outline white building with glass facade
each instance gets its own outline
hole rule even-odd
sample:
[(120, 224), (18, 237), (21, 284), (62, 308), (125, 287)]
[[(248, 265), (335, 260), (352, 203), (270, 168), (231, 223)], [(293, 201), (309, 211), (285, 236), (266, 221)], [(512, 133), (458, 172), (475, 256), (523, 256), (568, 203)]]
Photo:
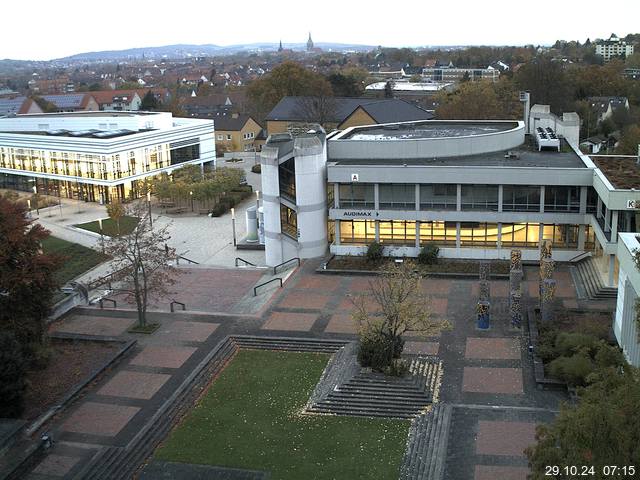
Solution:
[(183, 166), (194, 164), (202, 168), (215, 167), (215, 148), (214, 125), (212, 121), (187, 118), (174, 118), (170, 112), (76, 112), (65, 113), (22, 115), (0, 119), (0, 187), (31, 190), (35, 187), (39, 193), (106, 203), (114, 199), (124, 200), (139, 197), (144, 179), (162, 173), (168, 173)]
[[(595, 256), (605, 284), (616, 285), (617, 232), (636, 230), (640, 191), (612, 181), (607, 159), (592, 159), (577, 150), (571, 125), (579, 129), (579, 122), (566, 121), (564, 134), (557, 136), (535, 120), (533, 108), (529, 121), (531, 133), (523, 121), (426, 121), (354, 127), (328, 135), (311, 133), (305, 136), (316, 138), (317, 147), (312, 160), (307, 161), (306, 150), (296, 150), (296, 138), (270, 138), (267, 144), (268, 160), (263, 153), (263, 189), (269, 196), (265, 203), (265, 228), (270, 217), (266, 246), (268, 263), (273, 265), (294, 257), (320, 256), (328, 251), (337, 255), (362, 255), (372, 241), (381, 242), (386, 254), (393, 256), (416, 256), (424, 245), (431, 242), (439, 246), (443, 257), (478, 259), (507, 259), (512, 248), (522, 249), (524, 260), (538, 260), (541, 240), (553, 240), (555, 260), (570, 261), (589, 251)], [(300, 221), (311, 212), (321, 212), (327, 222), (320, 222), (316, 214), (310, 228)], [(315, 174), (302, 174), (311, 163)], [(541, 141), (539, 129), (549, 136)]]

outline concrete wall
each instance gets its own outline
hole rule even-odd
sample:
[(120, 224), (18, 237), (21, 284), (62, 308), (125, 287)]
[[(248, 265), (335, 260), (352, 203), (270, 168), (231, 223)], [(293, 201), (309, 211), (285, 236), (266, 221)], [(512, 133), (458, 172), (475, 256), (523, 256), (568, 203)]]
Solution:
[(635, 233), (620, 233), (618, 243), (617, 258), (619, 262), (618, 295), (614, 323), (614, 331), (616, 338), (628, 361), (633, 365), (640, 368), (640, 351), (639, 330), (636, 321), (635, 303), (640, 291), (640, 273), (634, 264), (632, 252), (640, 247)]
[[(514, 149), (524, 143), (524, 122), (513, 122), (514, 128), (504, 131), (457, 137), (406, 139), (368, 140), (354, 140), (346, 138), (352, 131), (348, 130), (342, 135), (329, 141), (329, 157), (333, 159), (345, 159), (436, 158), (464, 156)], [(464, 121), (450, 121), (454, 124), (465, 123)], [(476, 124), (478, 120), (466, 123)]]
[(281, 263), (285, 260), (284, 256), (283, 235), (281, 232), (280, 215), (280, 197), (278, 168), (279, 162), (277, 146), (265, 145), (260, 155), (262, 191), (261, 193), (263, 205), (265, 238), (265, 260), (267, 265), (274, 266)]

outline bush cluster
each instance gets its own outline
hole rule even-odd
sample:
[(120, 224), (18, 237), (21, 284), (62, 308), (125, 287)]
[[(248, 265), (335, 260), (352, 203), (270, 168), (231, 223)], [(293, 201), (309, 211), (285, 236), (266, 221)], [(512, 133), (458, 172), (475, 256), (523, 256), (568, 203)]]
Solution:
[(251, 167), (251, 171), (254, 173), (261, 174), (261, 164), (256, 164)]
[(22, 348), (12, 333), (6, 332), (0, 332), (0, 418), (11, 418), (18, 417), (22, 414), (24, 407), (24, 396), (26, 389), (26, 381), (25, 377), (26, 362), (23, 355)]
[(421, 249), (418, 255), (417, 260), (419, 264), (426, 265), (432, 265), (437, 263), (439, 254), (439, 248), (436, 244), (432, 243), (426, 243)]
[(242, 200), (250, 196), (252, 192), (252, 187), (247, 185), (238, 187), (225, 196), (221, 197), (211, 211), (212, 216), (217, 217), (221, 216)]
[(367, 248), (366, 257), (369, 262), (377, 263), (381, 261), (383, 257), (383, 247), (380, 243), (376, 242), (372, 242)]
[(370, 368), (375, 371), (398, 375), (402, 375), (406, 372), (398, 361), (402, 352), (404, 345), (404, 340), (400, 337), (375, 332), (361, 336), (358, 352), (358, 360), (361, 366)]

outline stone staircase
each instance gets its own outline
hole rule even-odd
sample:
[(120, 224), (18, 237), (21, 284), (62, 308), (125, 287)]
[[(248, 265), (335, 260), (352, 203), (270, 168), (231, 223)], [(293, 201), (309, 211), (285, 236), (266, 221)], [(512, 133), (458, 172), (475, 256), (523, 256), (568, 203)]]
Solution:
[(407, 447), (400, 473), (400, 480), (441, 480), (444, 475), (449, 430), (451, 422), (452, 406), (440, 403), (433, 405), (432, 411), (420, 415), (413, 420), (407, 442)]
[(410, 374), (403, 377), (392, 377), (376, 372), (361, 371), (345, 381), (337, 385), (323, 398), (312, 403), (305, 411), (312, 413), (357, 416), (397, 418), (413, 418), (422, 413), (433, 401), (434, 394), (437, 390), (441, 374), (442, 365), (437, 357), (421, 357), (413, 359), (410, 368)]
[(575, 264), (576, 271), (581, 282), (584, 287), (587, 297), (591, 300), (609, 300), (617, 298), (617, 288), (605, 286), (596, 264), (592, 257), (587, 257), (587, 258)]

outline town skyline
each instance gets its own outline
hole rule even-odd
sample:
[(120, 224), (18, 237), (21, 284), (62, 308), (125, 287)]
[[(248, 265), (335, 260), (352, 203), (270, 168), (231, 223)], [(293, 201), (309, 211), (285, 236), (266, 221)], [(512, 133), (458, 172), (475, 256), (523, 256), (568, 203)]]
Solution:
[[(522, 6), (500, 0), (480, 4), (461, 0), (456, 11), (465, 13), (464, 17), (454, 18), (448, 5), (414, 6), (412, 15), (406, 15), (407, 9), (388, 9), (382, 16), (380, 8), (365, 9), (360, 6), (329, 1), (324, 9), (314, 11), (313, 17), (298, 16), (299, 5), (289, 0), (278, 2), (277, 8), (262, 9), (259, 16), (243, 16), (241, 25), (234, 22), (211, 22), (210, 15), (193, 15), (193, 10), (171, 12), (170, 28), (157, 28), (163, 25), (168, 26), (165, 11), (149, 9), (147, 5), (133, 5), (115, 1), (111, 9), (125, 11), (133, 26), (119, 30), (117, 35), (101, 34), (94, 22), (73, 21), (85, 9), (77, 0), (68, 0), (61, 10), (58, 5), (42, 5), (30, 19), (32, 32), (44, 32), (50, 24), (72, 21), (76, 25), (73, 29), (61, 29), (42, 42), (42, 35), (25, 36), (20, 22), (10, 22), (0, 35), (0, 59), (29, 60), (52, 60), (82, 53), (179, 44), (202, 45), (248, 45), (258, 43), (305, 43), (310, 31), (316, 44), (330, 42), (358, 45), (381, 45), (387, 47), (462, 46), (549, 45), (559, 39), (580, 41), (608, 37), (611, 32), (623, 36), (634, 31), (634, 20), (640, 12), (640, 6), (632, 2), (622, 1), (627, 13), (616, 19), (615, 25), (604, 27), (599, 23), (589, 21), (590, 12), (598, 10), (594, 1), (583, 2), (577, 11), (573, 5), (555, 4), (551, 15), (548, 9), (526, 9)], [(7, 19), (21, 15), (18, 5), (7, 5)], [(259, 3), (249, 1), (247, 10), (259, 9)], [(497, 8), (500, 16), (493, 15)]]

